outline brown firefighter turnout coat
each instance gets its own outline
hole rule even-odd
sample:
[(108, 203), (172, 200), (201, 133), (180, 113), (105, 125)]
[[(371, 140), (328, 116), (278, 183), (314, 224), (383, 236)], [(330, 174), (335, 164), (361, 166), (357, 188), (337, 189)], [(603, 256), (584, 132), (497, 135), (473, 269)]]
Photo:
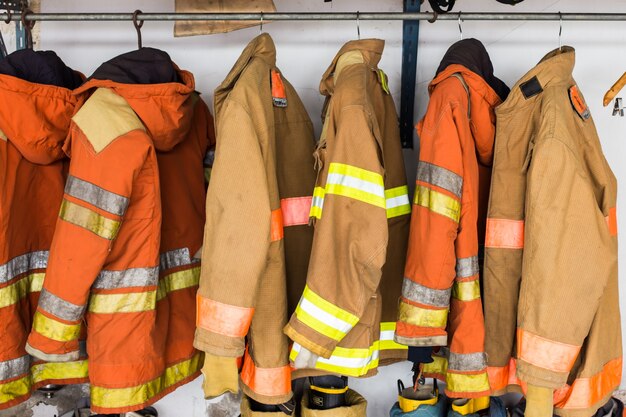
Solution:
[(29, 398), (32, 390), (47, 384), (65, 384), (86, 382), (87, 365), (84, 349), (75, 361), (60, 364), (43, 362), (32, 358), (24, 350), (43, 283), (54, 227), (63, 196), (66, 173), (66, 162), (62, 147), (70, 127), (70, 120), (80, 103), (79, 99), (71, 91), (82, 83), (82, 77), (64, 65), (53, 52), (36, 52), (28, 49), (13, 53), (0, 63), (0, 140), (0, 409), (11, 407)]
[(297, 300), (304, 287), (313, 231), (308, 225), (315, 176), (313, 153), (315, 145), (311, 121), (293, 87), (284, 79), (276, 66), (276, 50), (270, 35), (262, 34), (250, 42), (215, 94), (215, 105), (217, 145), (207, 200), (207, 218), (202, 256), (203, 262), (197, 309), (197, 324), (195, 347), (212, 355), (231, 358), (244, 356), (240, 377), (245, 394), (262, 403), (279, 404), (291, 399), (291, 373), (288, 356), (288, 338), (281, 332), (296, 301), (289, 306), (287, 294), (296, 294), (289, 299)]
[(395, 319), (398, 295), (401, 289), (407, 242), (410, 207), (396, 112), (384, 72), (376, 67), (384, 49), (384, 41), (372, 39), (349, 42), (343, 46), (324, 75), (320, 87), (321, 94), (327, 96), (324, 127), (316, 153), (319, 172), (310, 215), (316, 220), (314, 239), (306, 287), (285, 332), (294, 342), (290, 357), (294, 362), (303, 347), (319, 356), (314, 370), (356, 377), (375, 374), (379, 363), (406, 359), (407, 348), (394, 342)]
[(68, 177), (52, 244), (47, 272), (26, 350), (35, 357), (62, 362), (78, 359), (78, 335), (86, 330), (92, 410), (99, 413), (119, 413), (141, 409), (197, 375), (202, 365), (202, 357), (193, 347), (195, 296), (199, 275), (199, 260), (193, 256), (201, 246), (205, 193), (203, 160), (211, 139), (210, 113), (195, 91), (193, 75), (177, 68), (166, 53), (149, 47), (120, 56), (102, 65), (86, 84), (73, 93), (90, 97), (72, 119), (69, 136), (64, 149), (71, 159)]
[(446, 392), (450, 397), (469, 398), (489, 395), (486, 358), (484, 352), (484, 325), (479, 278), (479, 244), (483, 243), (488, 192), (495, 132), (495, 108), (508, 93), (508, 88), (493, 75), (493, 68), (484, 46), (476, 39), (466, 39), (456, 43), (448, 50), (430, 87), (430, 101), (425, 117), (417, 126), (420, 142), (420, 152), (410, 234), (408, 258), (398, 317), (397, 341), (414, 346), (446, 346), (423, 371), (429, 376), (435, 376), (446, 381)]
[(491, 386), (495, 393), (528, 384), (555, 389), (556, 414), (568, 416), (590, 416), (605, 403), (621, 380), (622, 358), (617, 271), (616, 180), (604, 157), (591, 115), (572, 76), (575, 55), (573, 48), (563, 47), (550, 53), (515, 85), (510, 96), (497, 110), (497, 134), (486, 241), (485, 284), (486, 345)]

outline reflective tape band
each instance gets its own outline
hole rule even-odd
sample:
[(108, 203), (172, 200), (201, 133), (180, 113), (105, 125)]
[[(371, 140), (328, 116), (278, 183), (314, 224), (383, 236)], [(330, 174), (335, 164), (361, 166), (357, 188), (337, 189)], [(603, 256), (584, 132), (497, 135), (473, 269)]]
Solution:
[(257, 367), (249, 353), (246, 352), (242, 369), (240, 375), (242, 383), (248, 387), (254, 392), (260, 395), (271, 397), (276, 397), (288, 395), (291, 391), (291, 369), (288, 365), (274, 368), (265, 368)]
[[(356, 377), (362, 376), (366, 374), (371, 370), (377, 368), (379, 364), (379, 353), (378, 341), (376, 341), (373, 346), (368, 349), (358, 348), (349, 349), (340, 347), (336, 347), (333, 351), (331, 357), (327, 359), (320, 357), (316, 361), (314, 368), (347, 376)], [(290, 355), (290, 360), (294, 363), (302, 348), (299, 344), (294, 343)]]
[(304, 324), (317, 332), (337, 341), (341, 340), (358, 322), (358, 317), (346, 311), (326, 300), (314, 292), (306, 285), (304, 292), (295, 312), (297, 319)]
[(505, 389), (509, 385), (520, 385), (520, 381), (516, 375), (516, 359), (510, 358), (508, 366), (499, 367), (489, 366), (487, 370), (491, 389), (494, 393)]
[(64, 199), (61, 206), (59, 217), (65, 221), (85, 229), (107, 240), (114, 240), (119, 232), (121, 222), (107, 218), (94, 211)]
[(486, 371), (478, 374), (462, 374), (451, 372), (449, 368), (446, 377), (446, 391), (452, 393), (464, 394), (467, 393), (486, 393), (490, 392), (488, 376)]
[(144, 384), (126, 388), (107, 388), (91, 384), (91, 404), (96, 407), (109, 410), (142, 405), (165, 390), (181, 383), (195, 374), (200, 370), (203, 356), (198, 353), (192, 358), (166, 368), (162, 375)]
[(423, 373), (429, 375), (435, 375), (444, 379), (447, 372), (448, 366), (448, 362), (447, 358), (440, 356), (436, 355), (432, 355), (433, 362), (424, 364), (423, 369)]
[(485, 244), (485, 248), (523, 249), (524, 245), (524, 220), (515, 220), (488, 218), (487, 220)]
[(0, 289), (0, 308), (8, 307), (8, 306), (13, 305), (29, 295), (31, 293), (41, 291), (45, 274), (46, 273), (35, 273), (24, 276), (14, 283)]
[(608, 224), (609, 231), (612, 236), (617, 236), (618, 232), (617, 215), (616, 209), (617, 208), (613, 207), (609, 209), (609, 214), (606, 218), (607, 226)]
[(476, 280), (462, 282), (456, 281), (452, 288), (452, 297), (458, 300), (467, 302), (482, 298), (481, 297), (480, 288), (480, 284), (478, 279), (474, 279)]
[(88, 377), (88, 360), (78, 360), (80, 361), (64, 362), (48, 362), (36, 364), (31, 367), (31, 372), (32, 382), (35, 384), (45, 381), (81, 379)]
[(428, 309), (408, 304), (407, 302), (401, 301), (399, 304), (398, 320), (407, 324), (420, 327), (435, 328), (446, 328), (448, 313), (449, 308), (437, 309)]
[(547, 339), (519, 328), (517, 330), (517, 349), (518, 359), (527, 362), (532, 365), (555, 372), (570, 372), (582, 346), (573, 345)]
[(128, 288), (153, 286), (157, 285), (159, 272), (158, 267), (154, 267), (150, 268), (132, 268), (125, 270), (118, 271), (104, 270), (100, 272), (92, 287), (95, 289), (111, 289)]
[(199, 284), (200, 274), (201, 268), (199, 266), (186, 270), (175, 272), (166, 276), (159, 280), (156, 298), (158, 302), (172, 292), (188, 288), (197, 287)]
[(38, 307), (44, 310), (54, 316), (67, 321), (74, 322), (79, 321), (83, 316), (85, 309), (85, 305), (77, 305), (65, 300), (58, 296), (50, 292), (45, 288), (43, 288), (40, 295)]
[(385, 191), (386, 204), (387, 214), (387, 218), (392, 218), (411, 213), (411, 206), (407, 186), (402, 186), (394, 188)]
[(38, 311), (36, 311), (33, 320), (33, 330), (43, 336), (49, 339), (61, 342), (66, 342), (76, 340), (80, 334), (81, 324), (76, 324), (70, 325), (59, 322), (44, 315)]
[(383, 177), (378, 173), (349, 165), (337, 163), (331, 163), (329, 169), (325, 190), (326, 194), (334, 194), (364, 202), (385, 209), (386, 205)]
[(313, 197), (309, 196), (304, 197), (296, 197), (281, 199), (281, 207), (283, 218), (283, 226), (286, 227), (301, 225), (308, 225), (309, 219), (309, 214), (311, 210)]
[(432, 289), (415, 282), (406, 276), (403, 281), (402, 296), (410, 301), (435, 307), (446, 308), (449, 306), (451, 293), (452, 289)]
[(71, 175), (69, 175), (65, 187), (65, 193), (71, 196), (86, 202), (98, 208), (107, 212), (121, 217), (124, 215), (129, 203), (129, 199), (123, 196), (106, 190), (96, 185)]
[(29, 375), (11, 382), (0, 383), (0, 405), (7, 403), (16, 399), (30, 394), (31, 390), (31, 382), (30, 375)]
[(127, 313), (134, 313), (154, 310), (156, 307), (156, 290), (151, 291), (117, 294), (91, 294), (88, 308), (91, 313), (104, 314)]
[(471, 256), (473, 257), (461, 258), (457, 259), (456, 268), (456, 278), (467, 278), (479, 274), (479, 265), (478, 256)]
[(0, 362), (0, 381), (16, 378), (29, 372), (31, 359), (30, 360), (30, 355), (25, 355), (20, 357)]
[(231, 337), (244, 337), (248, 332), (254, 313), (254, 308), (248, 308), (225, 304), (197, 295), (197, 303), (196, 326), (211, 332)]
[(183, 266), (199, 263), (200, 261), (199, 259), (191, 258), (189, 248), (183, 248), (172, 250), (165, 252), (160, 255), (160, 264), (161, 272), (171, 269)]
[[(576, 378), (569, 388), (567, 385), (563, 397), (564, 399), (556, 402), (556, 408), (568, 410), (587, 409), (597, 405), (614, 391), (618, 389), (621, 381), (622, 367), (622, 357), (607, 362), (597, 374), (587, 378)], [(557, 390), (556, 397), (560, 396)]]
[(458, 371), (481, 371), (486, 369), (486, 356), (484, 352), (476, 353), (458, 353), (450, 352), (448, 362), (448, 369)]
[(396, 322), (381, 322), (380, 327), (380, 342), (379, 347), (381, 351), (386, 350), (408, 350), (408, 346), (399, 344), (395, 342), (395, 338)]
[(462, 199), (462, 194), (463, 178), (459, 175), (445, 168), (423, 161), (419, 161), (417, 171), (417, 180), (446, 190), (455, 195), (458, 199)]
[(35, 251), (28, 253), (13, 258), (4, 264), (0, 265), (0, 284), (3, 284), (17, 277), (30, 271), (47, 268), (49, 251)]
[(415, 191), (414, 202), (416, 205), (424, 207), (435, 213), (449, 218), (455, 222), (458, 223), (460, 219), (460, 213), (461, 203), (452, 197), (418, 184)]
[(276, 209), (271, 212), (271, 218), (270, 239), (272, 242), (281, 240), (284, 236), (284, 225), (282, 211), (281, 209)]
[(313, 217), (319, 219), (321, 219), (322, 214), (325, 195), (325, 189), (322, 187), (315, 187), (313, 195), (311, 207), (309, 217)]

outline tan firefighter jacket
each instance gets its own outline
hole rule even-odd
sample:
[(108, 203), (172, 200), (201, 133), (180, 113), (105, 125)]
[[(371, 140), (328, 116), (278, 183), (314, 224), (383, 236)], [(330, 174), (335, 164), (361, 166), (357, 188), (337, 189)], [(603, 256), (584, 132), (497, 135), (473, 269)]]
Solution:
[(514, 86), (508, 98), (497, 110), (497, 130), (490, 203), (487, 224), (484, 285), (485, 291), (486, 343), (491, 389), (497, 394), (527, 384), (555, 389), (556, 414), (568, 416), (590, 416), (607, 401), (621, 381), (622, 357), (617, 272), (616, 180), (605, 158), (588, 108), (572, 76), (575, 54), (571, 46), (550, 53)]
[[(217, 145), (207, 199), (207, 216), (202, 257), (203, 262), (198, 296), (195, 347), (212, 355), (233, 358), (245, 355), (240, 375), (244, 392), (258, 402), (269, 404), (280, 404), (291, 399), (291, 373), (288, 356), (288, 340), (281, 330), (304, 287), (313, 232), (308, 223), (315, 178), (313, 153), (315, 145), (311, 121), (293, 87), (284, 79), (276, 66), (276, 53), (274, 44), (269, 34), (263, 34), (250, 42), (224, 81), (215, 92), (215, 117)], [(288, 306), (288, 293), (297, 294), (291, 297), (294, 305)]]
[(401, 292), (411, 209), (408, 194), (396, 112), (385, 74), (377, 68), (384, 46), (384, 41), (371, 39), (349, 42), (343, 46), (324, 75), (320, 87), (320, 92), (327, 97), (324, 128), (316, 153), (320, 170), (314, 194), (311, 216), (316, 219), (315, 232), (306, 288), (285, 332), (294, 342), (290, 357), (294, 363), (302, 347), (319, 356), (315, 365), (316, 370), (356, 377), (374, 374), (380, 363), (407, 358), (407, 348), (394, 342), (395, 322), (398, 296)]

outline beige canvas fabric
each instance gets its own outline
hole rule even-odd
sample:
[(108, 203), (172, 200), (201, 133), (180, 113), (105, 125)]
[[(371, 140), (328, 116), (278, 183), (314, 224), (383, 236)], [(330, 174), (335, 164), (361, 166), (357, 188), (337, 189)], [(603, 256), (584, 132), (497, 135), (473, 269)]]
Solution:
[(497, 110), (497, 132), (487, 232), (484, 284), (485, 289), (486, 343), (491, 388), (497, 394), (530, 384), (555, 389), (555, 413), (565, 416), (590, 416), (606, 402), (621, 380), (622, 356), (617, 274), (616, 180), (603, 154), (593, 121), (572, 76), (575, 61), (573, 48), (564, 47), (550, 53), (517, 83), (508, 98)]
[[(177, 13), (237, 13), (242, 12), (261, 13), (259, 12), (268, 13), (275, 12), (276, 8), (272, 0), (175, 0), (175, 8)], [(261, 22), (255, 21), (178, 21), (175, 23), (174, 34), (177, 37), (223, 33), (258, 25)]]
[(308, 408), (309, 401), (308, 394), (308, 390), (305, 390), (301, 403), (301, 417), (366, 417), (367, 405), (366, 399), (354, 390), (349, 389), (345, 394), (346, 400), (346, 406), (325, 410), (319, 410)]

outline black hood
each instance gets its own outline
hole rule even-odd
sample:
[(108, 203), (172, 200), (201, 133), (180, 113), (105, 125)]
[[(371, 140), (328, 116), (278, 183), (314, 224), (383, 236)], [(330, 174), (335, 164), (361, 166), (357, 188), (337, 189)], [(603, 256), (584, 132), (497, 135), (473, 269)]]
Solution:
[(118, 83), (127, 84), (158, 84), (176, 82), (180, 82), (177, 69), (169, 56), (166, 52), (153, 48), (144, 48), (146, 47), (120, 55), (101, 65), (93, 74), (89, 79), (110, 80)]
[(436, 73), (438, 74), (445, 70), (449, 65), (456, 64), (463, 66), (482, 77), (504, 102), (510, 91), (510, 90), (503, 81), (494, 76), (492, 63), (485, 47), (479, 40), (471, 38), (458, 41), (449, 48), (443, 58)]
[(0, 61), (0, 74), (12, 76), (32, 83), (62, 87), (72, 90), (79, 87), (83, 81), (81, 75), (64, 64), (62, 60), (52, 51), (34, 51), (30, 49), (24, 49), (12, 53), (4, 59)]

